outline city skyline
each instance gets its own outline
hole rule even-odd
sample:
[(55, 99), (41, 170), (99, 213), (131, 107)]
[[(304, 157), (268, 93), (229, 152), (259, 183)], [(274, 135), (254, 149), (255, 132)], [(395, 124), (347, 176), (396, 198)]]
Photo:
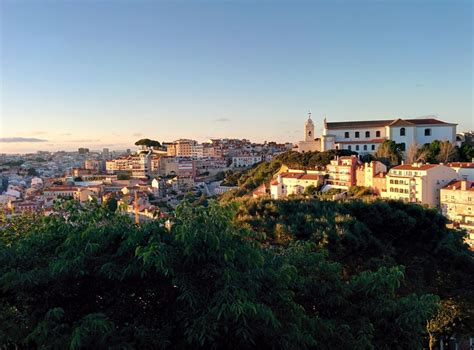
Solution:
[(73, 150), (79, 147), (121, 149), (130, 148), (137, 139), (146, 137), (165, 142), (184, 137), (203, 141), (211, 137), (245, 138), (254, 141), (296, 142), (302, 139), (304, 119), (309, 108), (316, 125), (316, 134), (320, 134), (324, 115), (331, 121), (410, 118), (434, 115), (440, 119), (459, 124), (458, 131), (474, 129), (472, 106), (472, 5), (470, 1), (406, 2), (335, 2), (296, 3), (196, 2), (61, 2), (1, 1), (1, 114), (0, 153), (28, 152), (36, 150)]

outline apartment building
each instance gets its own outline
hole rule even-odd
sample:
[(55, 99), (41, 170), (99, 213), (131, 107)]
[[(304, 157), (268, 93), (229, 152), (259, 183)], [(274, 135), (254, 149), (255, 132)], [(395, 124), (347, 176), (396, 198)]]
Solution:
[(369, 163), (365, 163), (359, 166), (356, 170), (356, 185), (371, 188), (375, 193), (380, 195), (380, 193), (386, 189), (386, 179), (387, 167), (382, 162), (378, 161), (373, 161)]
[(304, 191), (308, 186), (312, 186), (316, 187), (323, 184), (324, 180), (324, 173), (317, 171), (313, 171), (293, 170), (289, 169), (288, 172), (285, 172), (278, 174), (276, 179), (271, 182), (270, 187), (270, 191), (272, 199), (278, 199), (286, 197), (289, 195), (296, 195), (304, 193)]
[(452, 181), (460, 179), (459, 174), (451, 168), (442, 164), (422, 164), (416, 163), (409, 165), (400, 165), (390, 169), (386, 176), (386, 191), (381, 192), (382, 198), (401, 200), (407, 202), (425, 204), (434, 207), (439, 206), (440, 200), (440, 189), (444, 187)]
[(240, 156), (232, 157), (232, 165), (234, 168), (249, 167), (253, 165), (262, 161), (262, 156), (255, 156), (250, 155), (246, 156)]
[(347, 189), (352, 186), (356, 185), (357, 182), (356, 177), (356, 170), (359, 164), (357, 156), (354, 155), (350, 156), (345, 156), (337, 157), (331, 161), (326, 167), (327, 176), (326, 184), (330, 185), (331, 187), (343, 189)]
[(463, 180), (474, 181), (474, 162), (453, 162), (446, 164), (446, 165), (450, 167), (458, 173)]
[(474, 247), (474, 182), (463, 180), (451, 182), (440, 191), (440, 204), (442, 213), (450, 220), (461, 228), (464, 229), (468, 232), (467, 243), (472, 247)]

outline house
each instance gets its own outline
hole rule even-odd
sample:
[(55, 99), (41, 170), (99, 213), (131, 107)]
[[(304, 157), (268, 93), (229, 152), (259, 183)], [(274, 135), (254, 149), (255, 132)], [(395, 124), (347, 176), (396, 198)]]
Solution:
[(415, 163), (410, 165), (406, 164), (397, 166), (391, 169), (386, 176), (386, 191), (381, 192), (382, 198), (402, 200), (408, 202), (425, 204), (434, 207), (439, 206), (440, 200), (440, 189), (444, 187), (453, 180), (459, 180), (460, 176), (454, 169), (442, 164), (425, 164)]
[(286, 197), (293, 194), (302, 194), (308, 186), (312, 186), (316, 187), (323, 184), (324, 176), (321, 172), (308, 170), (309, 171), (291, 171), (280, 173), (278, 174), (276, 179), (271, 182), (270, 187), (271, 197), (274, 199), (278, 199)]
[(451, 182), (440, 190), (440, 204), (442, 213), (450, 220), (461, 228), (466, 230), (468, 232), (467, 243), (474, 248), (474, 182), (463, 180)]

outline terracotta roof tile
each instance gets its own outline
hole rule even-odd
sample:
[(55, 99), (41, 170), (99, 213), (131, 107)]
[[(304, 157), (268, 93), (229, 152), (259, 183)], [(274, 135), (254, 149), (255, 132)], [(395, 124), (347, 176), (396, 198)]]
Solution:
[(402, 165), (396, 166), (391, 169), (396, 170), (425, 170), (433, 168), (439, 166), (439, 164), (423, 164), (419, 166), (415, 166), (411, 164), (406, 164)]

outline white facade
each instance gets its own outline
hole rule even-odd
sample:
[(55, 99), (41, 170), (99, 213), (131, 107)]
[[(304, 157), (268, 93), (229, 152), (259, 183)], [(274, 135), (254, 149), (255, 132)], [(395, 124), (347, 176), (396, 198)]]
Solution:
[(467, 243), (474, 248), (474, 183), (470, 181), (466, 181), (462, 181), (452, 182), (442, 189), (440, 199), (442, 213), (450, 220), (459, 225), (460, 228), (464, 229), (468, 232)]
[(232, 157), (232, 166), (235, 168), (244, 167), (248, 167), (253, 165), (262, 161), (262, 157), (260, 156), (241, 156), (237, 157)]
[(401, 200), (407, 202), (425, 204), (434, 207), (440, 206), (440, 189), (452, 181), (461, 179), (455, 171), (449, 167), (441, 164), (413, 164), (411, 165), (402, 165), (394, 167), (387, 173), (386, 180), (386, 190), (381, 193), (382, 198)]
[(474, 162), (453, 162), (451, 163), (446, 164), (454, 170), (460, 175), (461, 179), (470, 181), (474, 181)]
[(302, 194), (307, 187), (312, 186), (316, 187), (322, 184), (323, 180), (323, 176), (320, 172), (314, 171), (308, 171), (290, 170), (289, 168), (288, 172), (278, 174), (276, 180), (272, 181), (270, 187), (271, 197), (274, 199), (278, 199), (286, 197), (289, 195), (295, 195)]
[(355, 151), (361, 154), (372, 154), (376, 152), (379, 145), (386, 140), (390, 140), (402, 145), (402, 149), (407, 150), (414, 143), (421, 145), (432, 142), (436, 140), (443, 141), (448, 141), (455, 144), (456, 138), (456, 124), (449, 123), (430, 118), (426, 119), (408, 119), (338, 122), (329, 123), (324, 120), (324, 126), (321, 144), (321, 150), (338, 149), (342, 149)]

